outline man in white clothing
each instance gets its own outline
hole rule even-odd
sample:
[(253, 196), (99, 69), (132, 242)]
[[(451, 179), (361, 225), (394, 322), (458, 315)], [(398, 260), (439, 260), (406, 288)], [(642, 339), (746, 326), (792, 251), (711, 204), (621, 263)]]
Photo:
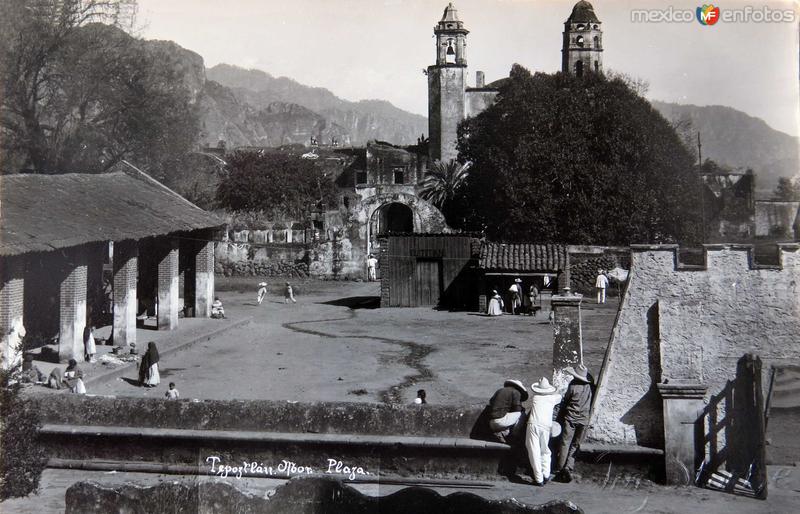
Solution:
[(369, 254), (367, 261), (368, 273), (368, 281), (375, 281), (377, 280), (376, 276), (376, 272), (378, 261), (373, 254)]
[(540, 381), (531, 385), (533, 393), (532, 407), (528, 418), (525, 442), (527, 451), (533, 474), (533, 485), (542, 486), (550, 480), (551, 454), (549, 443), (553, 421), (554, 407), (560, 403), (561, 397), (547, 379), (543, 377)]
[(598, 270), (598, 274), (595, 285), (597, 292), (597, 304), (605, 303), (606, 299), (606, 288), (608, 287), (609, 281), (602, 269)]

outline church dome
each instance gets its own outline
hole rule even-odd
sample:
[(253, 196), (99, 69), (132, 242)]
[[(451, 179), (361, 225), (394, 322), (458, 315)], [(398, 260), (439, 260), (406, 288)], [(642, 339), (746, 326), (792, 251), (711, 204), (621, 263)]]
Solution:
[(600, 23), (600, 21), (595, 14), (593, 6), (587, 0), (581, 0), (574, 5), (571, 15), (567, 20), (567, 23)]

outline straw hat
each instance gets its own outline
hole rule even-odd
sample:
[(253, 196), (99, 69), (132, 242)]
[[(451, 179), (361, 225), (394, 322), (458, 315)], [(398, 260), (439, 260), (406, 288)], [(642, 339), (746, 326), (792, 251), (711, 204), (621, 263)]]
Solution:
[(528, 398), (528, 393), (525, 387), (520, 380), (510, 379), (504, 382), (504, 387), (515, 387), (520, 391), (521, 395), (521, 401), (525, 402)]
[(556, 393), (556, 388), (549, 383), (548, 378), (542, 377), (539, 382), (531, 383), (531, 389), (534, 394), (541, 395), (547, 395)]
[(589, 383), (588, 374), (588, 369), (583, 364), (579, 364), (576, 368), (569, 367), (564, 370), (567, 374), (568, 373), (577, 379)]
[(258, 285), (261, 287), (266, 287), (267, 285), (267, 283), (265, 282), (260, 282)]
[(523, 281), (519, 278), (516, 278), (515, 281), (516, 283), (520, 283)]

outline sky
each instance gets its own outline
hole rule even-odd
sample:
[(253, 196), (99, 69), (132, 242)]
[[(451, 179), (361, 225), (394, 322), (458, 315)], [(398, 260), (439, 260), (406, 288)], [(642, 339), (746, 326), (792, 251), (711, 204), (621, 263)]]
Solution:
[[(411, 112), (427, 115), (427, 80), (422, 71), (435, 60), (433, 29), (448, 2), (436, 0), (139, 0), (139, 35), (148, 39), (168, 39), (203, 56), (207, 67), (225, 63), (262, 70), (274, 76), (287, 76), (309, 86), (325, 87), (346, 100), (383, 99)], [(604, 68), (647, 81), (649, 99), (699, 105), (728, 105), (765, 120), (771, 127), (793, 135), (800, 135), (800, 83), (799, 54), (800, 3), (796, 1), (749, 2), (740, 0), (715, 3), (721, 13), (750, 9), (773, 16), (787, 17), (777, 11), (793, 10), (794, 22), (745, 22), (722, 19), (713, 25), (701, 25), (695, 17), (687, 22), (634, 21), (631, 10), (656, 10), (663, 21), (668, 8), (694, 13), (700, 1), (598, 0), (591, 2), (603, 26)], [(515, 62), (533, 71), (554, 72), (560, 70), (562, 27), (575, 2), (554, 0), (455, 0), (458, 15), (469, 31), (467, 57), (471, 85), (477, 70), (485, 71), (487, 83), (506, 76)]]

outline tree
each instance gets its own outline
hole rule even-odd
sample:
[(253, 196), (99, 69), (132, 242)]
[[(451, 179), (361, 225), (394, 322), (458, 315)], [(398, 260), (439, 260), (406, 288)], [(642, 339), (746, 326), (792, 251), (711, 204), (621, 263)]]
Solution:
[(173, 60), (153, 51), (152, 46), (127, 34), (117, 27), (91, 22), (103, 19), (102, 9), (114, 3), (82, 0), (62, 0), (58, 2), (21, 0), (16, 2), (3, 2), (0, 11), (4, 26), (0, 38), (0, 68), (3, 91), (0, 112), (0, 146), (6, 158), (3, 167), (5, 171), (27, 170), (39, 173), (104, 172), (126, 158), (155, 175), (163, 175), (163, 162), (192, 148), (200, 129), (199, 116), (181, 70)]
[(786, 177), (780, 177), (777, 185), (774, 191), (773, 196), (775, 200), (784, 201), (796, 201), (800, 200), (800, 181), (791, 179)]
[(435, 161), (431, 167), (427, 170), (426, 174), (421, 183), (422, 188), (420, 195), (422, 198), (429, 201), (441, 209), (456, 196), (460, 188), (462, 187), (468, 176), (471, 163), (462, 164), (452, 160), (447, 162)]
[(234, 211), (262, 211), (268, 214), (274, 219), (289, 217), (303, 219), (312, 211), (326, 208), (336, 197), (336, 189), (331, 176), (316, 166), (312, 161), (280, 152), (248, 152), (238, 151), (228, 157), (227, 176), (222, 178), (217, 193), (217, 198), (221, 207)]
[(532, 241), (583, 244), (626, 244), (634, 242), (691, 242), (699, 239), (699, 196), (701, 189), (692, 158), (669, 123), (621, 79), (592, 74), (580, 78), (562, 74), (532, 74), (516, 64), (501, 87), (496, 102), (478, 116), (466, 120), (459, 127), (459, 150), (461, 159), (472, 161), (475, 165), (447, 221), (466, 230), (485, 231), (489, 238), (512, 241)]

